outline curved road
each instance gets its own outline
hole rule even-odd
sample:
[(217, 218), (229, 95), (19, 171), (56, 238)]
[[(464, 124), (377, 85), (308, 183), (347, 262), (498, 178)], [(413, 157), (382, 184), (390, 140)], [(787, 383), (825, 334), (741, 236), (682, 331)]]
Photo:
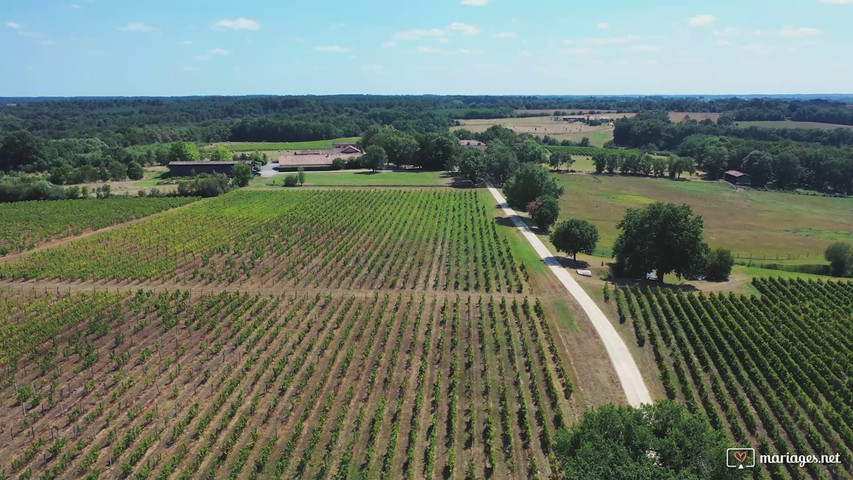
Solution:
[(499, 191), (490, 185), (488, 189), (505, 213), (522, 233), (540, 257), (579, 304), (587, 315), (604, 344), (625, 393), (628, 403), (634, 407), (653, 402), (640, 372), (629, 350), (611, 323), (597, 305), (555, 258), (519, 215), (512, 209), (508, 207), (505, 199)]

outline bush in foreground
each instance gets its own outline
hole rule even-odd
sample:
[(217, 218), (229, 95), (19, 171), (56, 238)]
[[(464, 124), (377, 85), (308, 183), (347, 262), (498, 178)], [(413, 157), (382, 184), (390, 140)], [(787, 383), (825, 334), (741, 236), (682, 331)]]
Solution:
[(668, 401), (662, 401), (653, 405), (645, 405), (641, 408), (607, 405), (586, 413), (581, 421), (568, 430), (559, 430), (556, 435), (554, 450), (563, 477), (578, 480), (679, 479), (724, 479), (729, 472), (726, 466), (726, 440), (723, 434), (712, 429), (705, 419), (692, 415), (683, 407)]

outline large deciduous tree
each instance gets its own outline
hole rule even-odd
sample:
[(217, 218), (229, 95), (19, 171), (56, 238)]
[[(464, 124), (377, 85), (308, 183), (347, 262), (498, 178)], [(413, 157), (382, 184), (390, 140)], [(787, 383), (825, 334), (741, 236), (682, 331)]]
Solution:
[(751, 175), (751, 186), (763, 187), (771, 180), (773, 173), (774, 159), (772, 155), (765, 151), (753, 150), (743, 160), (741, 166), (742, 170)]
[(366, 150), (364, 155), (359, 159), (364, 168), (368, 168), (374, 171), (378, 170), (385, 166), (388, 162), (388, 157), (386, 151), (381, 146), (375, 145), (370, 145)]
[(527, 209), (534, 224), (542, 230), (547, 231), (556, 221), (559, 215), (560, 206), (557, 198), (549, 195), (538, 198), (527, 205)]
[(833, 276), (845, 276), (853, 267), (853, 249), (850, 244), (842, 242), (836, 242), (827, 247), (825, 254), (825, 258), (830, 264), (830, 271)]
[(495, 141), (488, 146), (485, 152), (485, 173), (487, 180), (499, 186), (504, 184), (515, 172), (519, 168), (519, 163), (514, 152), (500, 141)]
[(566, 169), (570, 169), (572, 164), (574, 163), (574, 160), (570, 154), (563, 152), (558, 152), (550, 153), (549, 164), (554, 169), (559, 171), (562, 165), (566, 165)]
[(563, 194), (564, 188), (558, 184), (555, 177), (544, 167), (538, 164), (523, 163), (506, 182), (503, 191), (506, 196), (508, 204), (514, 208), (523, 209), (532, 201), (539, 197), (550, 196), (557, 198)]
[(625, 274), (639, 276), (652, 271), (656, 271), (658, 280), (662, 282), (666, 274), (674, 273), (680, 278), (687, 277), (696, 273), (703, 268), (708, 252), (708, 247), (703, 241), (703, 217), (694, 215), (689, 205), (678, 206), (668, 203), (655, 202), (643, 209), (628, 209), (624, 218), (616, 225), (621, 232), (615, 242), (613, 249), (618, 271)]
[(684, 407), (667, 400), (640, 407), (606, 405), (585, 413), (582, 419), (569, 430), (558, 430), (554, 444), (554, 452), (563, 477), (578, 480), (625, 480), (648, 479), (674, 480), (678, 479), (711, 480), (732, 478), (726, 466), (726, 437), (713, 429), (704, 418), (690, 414)]
[(550, 237), (551, 242), (558, 251), (572, 255), (574, 261), (578, 253), (593, 254), (599, 239), (599, 233), (596, 227), (586, 220), (575, 219), (571, 219), (562, 222), (556, 226)]
[(232, 153), (228, 147), (224, 145), (218, 145), (210, 151), (209, 157), (211, 161), (232, 161)]
[(184, 142), (173, 142), (169, 150), (169, 162), (186, 161), (198, 161), (200, 157), (199, 151), (197, 147), (194, 143)]
[(252, 171), (251, 166), (247, 163), (242, 163), (242, 162), (235, 165), (233, 171), (233, 175), (234, 183), (240, 187), (244, 187), (248, 186), (252, 176)]
[(5, 137), (0, 145), (0, 171), (7, 171), (16, 170), (22, 167), (39, 161), (42, 157), (42, 144), (38, 139), (26, 131), (18, 131), (12, 133)]
[(522, 163), (526, 163), (543, 164), (548, 162), (548, 151), (542, 144), (530, 139), (528, 139), (521, 142), (516, 143), (514, 150), (518, 159)]
[(415, 165), (425, 170), (434, 170), (453, 169), (458, 163), (458, 157), (461, 153), (462, 148), (457, 138), (449, 132), (430, 134), (420, 137), (418, 153), (415, 160)]
[(486, 156), (483, 151), (476, 149), (466, 149), (462, 154), (460, 158), (458, 167), (461, 174), (474, 185), (478, 184), (485, 178), (486, 170)]
[(705, 267), (706, 279), (712, 281), (728, 281), (732, 268), (734, 264), (734, 258), (730, 250), (722, 248), (717, 248), (709, 252)]

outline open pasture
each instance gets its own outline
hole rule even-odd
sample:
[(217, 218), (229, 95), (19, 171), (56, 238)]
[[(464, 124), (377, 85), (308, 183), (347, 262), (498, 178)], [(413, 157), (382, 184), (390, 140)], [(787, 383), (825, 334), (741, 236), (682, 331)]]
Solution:
[(822, 259), (822, 251), (836, 238), (845, 238), (853, 233), (853, 199), (819, 197), (773, 192), (745, 191), (737, 192), (724, 182), (679, 181), (618, 175), (580, 175), (558, 174), (559, 183), (565, 187), (565, 193), (561, 199), (561, 218), (581, 218), (591, 221), (600, 230), (599, 255), (608, 256), (618, 233), (615, 225), (623, 218), (627, 208), (641, 208), (654, 201), (672, 202), (678, 205), (687, 204), (704, 219), (705, 240), (713, 247), (724, 247), (742, 255), (753, 255), (760, 259), (787, 259), (789, 255), (809, 255), (819, 263)]
[(567, 140), (574, 142), (579, 142), (585, 137), (589, 138), (591, 145), (600, 147), (613, 138), (613, 127), (608, 125), (592, 126), (581, 123), (572, 123), (557, 121), (551, 116), (544, 116), (540, 117), (526, 117), (510, 118), (463, 120), (459, 120), (461, 126), (454, 126), (451, 130), (465, 129), (477, 133), (482, 132), (495, 125), (499, 125), (511, 129), (517, 133), (526, 133), (541, 137), (548, 135), (560, 141)]
[(838, 128), (853, 129), (853, 125), (836, 124), (815, 122), (807, 122), (786, 120), (784, 121), (742, 121), (735, 123), (740, 127), (745, 128), (750, 127), (767, 128), (780, 129), (778, 128), (803, 129), (810, 129), (833, 130)]
[[(334, 143), (353, 143), (358, 141), (360, 137), (346, 137), (334, 139), (298, 142), (224, 142), (212, 144), (202, 147), (202, 149), (209, 148), (219, 145), (226, 145), (233, 153), (249, 152), (258, 151), (262, 152), (277, 151), (310, 150), (331, 149)], [(276, 156), (270, 158), (278, 158), (278, 154)]]

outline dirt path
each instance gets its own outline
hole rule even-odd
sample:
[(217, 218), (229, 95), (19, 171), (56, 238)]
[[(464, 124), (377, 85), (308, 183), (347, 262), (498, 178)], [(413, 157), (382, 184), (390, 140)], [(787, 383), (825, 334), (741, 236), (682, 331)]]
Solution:
[(651, 397), (639, 369), (627, 347), (609, 320), (589, 296), (562, 266), (516, 212), (507, 206), (506, 200), (498, 190), (490, 186), (489, 191), (507, 215), (521, 232), (539, 256), (551, 270), (566, 289), (575, 299), (585, 312), (599, 336), (603, 342), (621, 383), (629, 404), (635, 406), (652, 403)]

